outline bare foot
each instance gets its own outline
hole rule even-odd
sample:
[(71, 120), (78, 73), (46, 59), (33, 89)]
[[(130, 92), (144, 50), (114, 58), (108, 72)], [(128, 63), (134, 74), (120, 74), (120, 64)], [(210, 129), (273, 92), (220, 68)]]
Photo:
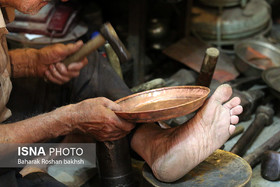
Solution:
[(138, 129), (134, 135), (131, 144), (132, 148), (140, 155), (142, 156), (151, 168), (157, 179), (166, 182), (172, 182), (182, 177), (201, 162), (204, 160), (217, 149), (221, 147), (228, 139), (235, 129), (233, 124), (237, 124), (239, 120), (237, 115), (241, 114), (243, 109), (240, 105), (240, 99), (236, 97), (228, 101), (233, 91), (229, 85), (221, 85), (207, 101), (194, 117), (188, 122), (176, 128), (165, 129), (161, 129), (157, 126), (150, 124), (145, 124)]

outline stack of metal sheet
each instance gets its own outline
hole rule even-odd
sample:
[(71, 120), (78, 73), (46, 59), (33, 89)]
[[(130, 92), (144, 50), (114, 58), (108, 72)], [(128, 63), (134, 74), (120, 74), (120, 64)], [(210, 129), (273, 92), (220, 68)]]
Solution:
[(215, 0), (211, 1), (201, 0), (199, 1), (204, 5), (200, 6), (194, 6), (192, 10), (193, 15), (192, 18), (192, 31), (196, 36), (209, 43), (219, 46), (229, 45), (233, 45), (237, 41), (241, 39), (245, 39), (253, 37), (267, 33), (271, 28), (271, 9), (269, 4), (264, 0), (252, 0), (244, 4), (244, 1), (230, 0)]

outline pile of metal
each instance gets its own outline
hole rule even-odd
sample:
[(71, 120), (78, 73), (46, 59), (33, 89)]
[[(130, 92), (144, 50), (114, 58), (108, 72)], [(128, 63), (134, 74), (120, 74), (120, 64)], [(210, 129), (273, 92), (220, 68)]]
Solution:
[(267, 33), (271, 28), (271, 9), (269, 4), (264, 0), (250, 0), (249, 2), (242, 0), (216, 0), (210, 1), (204, 0), (200, 0), (200, 5), (192, 7), (192, 14), (193, 14), (191, 22), (192, 26), (191, 26), (193, 34), (197, 37), (200, 38), (210, 44), (216, 45), (220, 48), (227, 46), (233, 45), (237, 41), (241, 39), (245, 39), (253, 37)]

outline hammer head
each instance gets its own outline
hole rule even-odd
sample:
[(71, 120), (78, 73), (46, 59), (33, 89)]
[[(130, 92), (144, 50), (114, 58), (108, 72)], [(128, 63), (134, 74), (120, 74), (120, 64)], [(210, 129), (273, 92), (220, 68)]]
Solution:
[(264, 179), (272, 181), (280, 180), (280, 153), (273, 151), (266, 151), (263, 155), (262, 159), (261, 168), (261, 174)]
[(267, 118), (268, 122), (264, 125), (267, 126), (271, 125), (273, 121), (273, 117), (274, 113), (273, 106), (270, 104), (266, 104), (268, 105), (262, 105), (257, 108), (256, 113), (256, 114), (260, 113), (265, 114), (263, 115)]
[(130, 60), (131, 58), (131, 56), (127, 49), (126, 49), (124, 45), (119, 38), (111, 24), (107, 22), (108, 23), (103, 24), (103, 25), (100, 29), (100, 33), (104, 38), (104, 39), (108, 41), (117, 55), (120, 61), (121, 62), (125, 62)]

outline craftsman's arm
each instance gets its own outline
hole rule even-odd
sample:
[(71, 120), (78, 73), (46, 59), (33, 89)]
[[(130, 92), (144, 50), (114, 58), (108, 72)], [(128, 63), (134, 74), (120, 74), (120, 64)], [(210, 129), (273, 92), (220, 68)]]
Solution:
[(79, 62), (73, 63), (67, 67), (60, 62), (64, 59), (69, 55), (79, 50), (83, 43), (82, 41), (78, 41), (78, 42), (65, 45), (63, 44), (56, 44), (39, 49), (25, 48), (27, 49), (17, 49), (9, 51), (9, 53), (11, 64), (10, 72), (12, 77), (16, 78), (21, 77), (41, 77), (49, 80), (55, 83), (60, 84), (67, 82), (72, 78), (78, 76), (80, 71), (88, 62), (86, 58)]
[(61, 107), (51, 112), (47, 113), (25, 120), (10, 124), (6, 124), (0, 125), (0, 143), (27, 143), (40, 142), (54, 138), (74, 132), (78, 132), (91, 135), (96, 139), (100, 141), (110, 141), (122, 138), (130, 132), (134, 125), (118, 117), (113, 111), (121, 110), (121, 106), (106, 98), (98, 98), (88, 99), (76, 104), (73, 104)]
[(61, 135), (65, 135), (71, 132), (73, 128), (72, 124), (74, 119), (69, 117), (73, 117), (73, 114), (70, 115), (72, 106), (70, 106), (62, 108), (57, 109), (51, 112), (47, 113), (25, 120), (9, 124), (0, 125), (0, 143), (29, 143), (42, 142), (49, 139), (57, 137)]
[[(127, 135), (134, 126), (135, 125), (125, 121), (117, 116), (113, 111), (117, 110), (121, 110), (121, 106), (105, 98), (95, 98), (93, 99), (88, 99), (76, 104), (68, 105), (57, 109), (51, 112), (47, 113), (25, 120), (14, 123), (0, 125), (0, 143), (30, 143), (43, 142), (59, 136), (77, 132), (93, 136), (96, 140), (103, 141), (111, 141), (119, 139)], [(0, 156), (5, 153), (5, 149), (4, 151), (0, 145)]]

